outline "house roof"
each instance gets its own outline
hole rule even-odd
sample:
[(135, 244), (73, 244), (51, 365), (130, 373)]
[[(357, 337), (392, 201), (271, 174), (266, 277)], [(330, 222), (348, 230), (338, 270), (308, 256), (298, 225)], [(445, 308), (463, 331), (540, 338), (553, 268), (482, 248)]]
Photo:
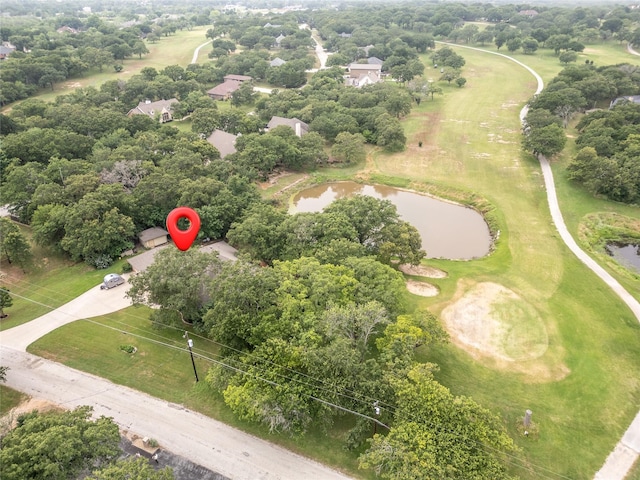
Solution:
[(363, 64), (353, 63), (348, 66), (348, 67), (350, 71), (357, 70), (363, 70), (368, 71), (366, 70), (374, 71), (376, 70), (381, 71), (383, 65), (379, 64)]
[(275, 67), (283, 65), (287, 62), (278, 57), (277, 57), (271, 61), (270, 64), (271, 67)]
[(345, 79), (345, 85), (349, 86), (353, 86), (359, 88), (366, 85), (380, 82), (380, 76), (373, 72), (361, 73), (357, 78), (349, 78)]
[(295, 125), (300, 124), (301, 134), (308, 133), (309, 125), (296, 118), (288, 118), (273, 116), (267, 125), (267, 129), (272, 129), (282, 125), (288, 126), (295, 131), (297, 126)]
[(381, 65), (383, 64), (383, 60), (379, 59), (378, 57), (372, 56), (374, 57), (370, 57), (367, 59), (367, 63), (370, 65)]
[(285, 36), (281, 34), (275, 39), (276, 41), (276, 43), (280, 43), (285, 37)]
[(220, 152), (221, 158), (225, 158), (228, 155), (236, 152), (235, 143), (237, 136), (223, 131), (218, 129), (216, 129), (207, 139), (208, 142), (215, 147)]
[(141, 231), (138, 235), (139, 240), (144, 243), (151, 240), (162, 237), (166, 237), (168, 235), (168, 231), (162, 228), (158, 227), (154, 227)]
[(0, 45), (0, 54), (3, 55), (9, 55), (15, 51), (15, 48), (11, 48), (3, 45)]
[(144, 114), (150, 116), (154, 116), (156, 112), (171, 111), (171, 107), (174, 103), (178, 103), (178, 100), (175, 98), (167, 100), (162, 100), (154, 102), (140, 102), (137, 107), (129, 111), (129, 114)]
[(625, 102), (630, 102), (638, 104), (640, 104), (640, 95), (636, 95), (634, 96), (629, 96), (619, 97), (612, 101), (610, 107), (611, 108), (615, 106), (619, 103)]
[(234, 81), (241, 82), (248, 81), (252, 80), (252, 77), (244, 75), (229, 74), (229, 75), (224, 76), (224, 80), (227, 81), (229, 80)]
[(225, 96), (230, 94), (234, 92), (240, 88), (240, 83), (236, 81), (226, 81), (223, 83), (218, 85), (207, 91), (207, 94), (211, 96), (215, 95), (220, 96)]

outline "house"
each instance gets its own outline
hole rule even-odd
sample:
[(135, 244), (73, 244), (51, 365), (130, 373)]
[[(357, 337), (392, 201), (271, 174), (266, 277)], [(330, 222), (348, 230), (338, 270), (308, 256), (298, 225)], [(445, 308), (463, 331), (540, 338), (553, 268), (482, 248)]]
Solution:
[(630, 103), (640, 104), (640, 95), (636, 95), (634, 96), (629, 96), (619, 97), (613, 100), (610, 105), (610, 108), (612, 108), (618, 104), (621, 103), (632, 102)]
[(253, 80), (251, 76), (230, 74), (223, 77), (224, 81), (223, 83), (216, 86), (206, 92), (211, 99), (218, 100), (228, 100), (235, 91), (239, 89), (242, 83)]
[(345, 86), (353, 86), (357, 88), (360, 88), (364, 86), (380, 82), (380, 76), (371, 72), (361, 74), (357, 77), (347, 77), (345, 80)]
[(223, 131), (218, 129), (216, 129), (206, 140), (217, 149), (220, 153), (221, 158), (224, 159), (228, 155), (236, 152), (235, 144), (237, 136)]
[(309, 128), (309, 125), (294, 117), (290, 119), (288, 118), (273, 116), (267, 125), (267, 131), (282, 125), (292, 128), (297, 136), (300, 137), (308, 132)]
[(352, 34), (344, 32), (342, 32), (338, 34), (339, 37), (344, 38), (351, 38), (352, 36)]
[(272, 24), (268, 22), (262, 27), (265, 28), (280, 28), (281, 26), (282, 25)]
[(215, 100), (228, 100), (234, 92), (240, 88), (241, 83), (234, 81), (225, 81), (225, 82), (214, 87), (206, 92), (209, 97)]
[(380, 77), (382, 68), (382, 64), (365, 64), (353, 63), (348, 66), (349, 74), (349, 78), (358, 78), (362, 75), (372, 73)]
[(225, 82), (230, 81), (241, 83), (249, 81), (253, 80), (252, 79), (252, 77), (244, 75), (240, 75), (231, 74), (224, 76), (223, 79)]
[(536, 17), (539, 13), (535, 10), (523, 10), (518, 12), (519, 16), (520, 15), (526, 16), (530, 18)]
[(381, 65), (383, 64), (383, 60), (382, 60), (377, 57), (373, 56), (374, 57), (369, 57), (367, 60), (367, 64), (372, 65)]
[(287, 62), (282, 59), (278, 57), (277, 57), (271, 61), (269, 65), (271, 67), (276, 67), (284, 65)]
[(76, 29), (65, 25), (57, 29), (56, 32), (60, 34), (64, 33), (77, 34), (80, 32)]
[(168, 231), (162, 228), (158, 227), (154, 227), (142, 231), (138, 235), (139, 240), (144, 247), (149, 249), (168, 243)]
[(0, 60), (2, 60), (6, 59), (9, 55), (15, 51), (16, 47), (11, 44), (7, 42), (3, 42), (3, 43), (0, 47)]
[(275, 38), (275, 42), (274, 46), (279, 47), (281, 42), (285, 37), (284, 35), (280, 34), (279, 36)]
[(176, 97), (168, 100), (162, 100), (154, 102), (147, 100), (138, 104), (138, 106), (130, 110), (127, 115), (130, 116), (139, 114), (143, 114), (155, 119), (156, 117), (160, 123), (164, 123), (172, 121), (173, 119), (171, 111), (173, 104), (179, 103)]

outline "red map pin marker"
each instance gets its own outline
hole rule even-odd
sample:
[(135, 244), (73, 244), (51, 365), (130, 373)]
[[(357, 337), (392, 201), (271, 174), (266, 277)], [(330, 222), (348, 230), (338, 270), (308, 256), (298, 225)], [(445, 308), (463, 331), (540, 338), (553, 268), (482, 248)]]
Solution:
[[(200, 218), (195, 210), (187, 207), (178, 207), (171, 211), (167, 217), (166, 225), (171, 237), (175, 244), (181, 251), (185, 251), (189, 249), (198, 234), (201, 224)], [(182, 218), (187, 218), (191, 225), (185, 230), (178, 229), (178, 221)]]

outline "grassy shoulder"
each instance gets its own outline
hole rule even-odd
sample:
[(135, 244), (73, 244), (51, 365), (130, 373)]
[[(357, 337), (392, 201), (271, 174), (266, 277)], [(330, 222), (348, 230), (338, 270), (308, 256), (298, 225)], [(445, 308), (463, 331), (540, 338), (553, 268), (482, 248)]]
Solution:
[[(196, 355), (196, 368), (201, 382), (195, 383), (194, 374), (182, 330), (153, 327), (148, 318), (150, 310), (145, 307), (131, 307), (112, 314), (87, 320), (80, 320), (55, 330), (28, 347), (29, 352), (99, 376), (168, 401), (178, 403), (235, 427), (318, 461), (345, 471), (356, 478), (374, 478), (357, 468), (357, 452), (349, 452), (343, 448), (346, 432), (354, 425), (350, 417), (340, 417), (329, 432), (314, 429), (301, 438), (280, 434), (270, 434), (267, 428), (238, 420), (226, 406), (221, 396), (212, 391), (204, 380), (209, 367), (218, 358), (219, 347), (209, 340), (190, 333), (195, 345), (193, 350)], [(127, 353), (123, 347), (131, 345), (136, 348), (135, 354)]]
[(0, 385), (0, 417), (4, 416), (28, 398), (28, 396), (21, 392), (12, 389), (4, 385)]

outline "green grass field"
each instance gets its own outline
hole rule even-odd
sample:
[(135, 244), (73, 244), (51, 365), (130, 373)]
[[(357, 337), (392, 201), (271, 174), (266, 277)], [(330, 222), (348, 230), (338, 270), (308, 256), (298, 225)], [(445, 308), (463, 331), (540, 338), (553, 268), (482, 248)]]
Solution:
[(27, 395), (0, 384), (0, 418), (8, 413), (14, 408), (27, 399)]
[[(426, 262), (448, 272), (448, 278), (433, 280), (442, 293), (432, 298), (412, 298), (415, 303), (439, 313), (475, 285), (489, 281), (513, 290), (527, 307), (506, 303), (500, 313), (504, 321), (519, 329), (519, 312), (529, 321), (540, 320), (545, 328), (549, 347), (541, 357), (503, 365), (483, 356), (475, 356), (454, 342), (430, 351), (420, 351), (420, 359), (441, 365), (436, 377), (456, 394), (468, 395), (501, 416), (523, 453), (507, 460), (513, 472), (526, 479), (551, 478), (591, 479), (640, 408), (640, 324), (610, 289), (575, 258), (561, 241), (550, 220), (542, 178), (535, 158), (521, 151), (518, 112), (535, 89), (535, 81), (527, 71), (503, 58), (460, 48), (467, 63), (462, 74), (469, 81), (463, 89), (443, 84), (444, 95), (424, 102), (404, 120), (408, 143), (406, 151), (392, 156), (373, 149), (366, 165), (350, 169), (324, 169), (314, 174), (316, 180), (357, 176), (362, 179), (380, 180), (421, 190), (436, 190), (454, 199), (474, 192), (494, 206), (500, 237), (496, 251), (488, 257), (468, 262), (433, 260)], [(237, 424), (215, 396), (202, 385), (193, 388), (188, 359), (181, 353), (139, 343), (139, 353), (129, 357), (118, 349), (119, 344), (140, 341), (118, 332), (112, 340), (102, 326), (87, 322), (75, 322), (35, 343), (30, 350), (117, 381)], [(594, 199), (566, 180), (564, 172), (572, 146), (567, 147), (567, 154), (552, 163), (564, 218), (575, 237), (586, 214), (613, 210), (640, 219), (640, 209)], [(268, 436), (295, 451), (314, 452), (321, 461), (344, 466), (356, 475), (354, 456), (346, 454), (334, 440), (313, 434), (299, 441)], [(585, 54), (601, 65), (635, 60), (617, 45), (590, 46)], [(513, 55), (538, 71), (547, 82), (562, 68), (556, 58), (541, 52), (533, 56)], [(129, 323), (151, 335), (141, 310), (126, 310), (100, 320), (116, 324)], [(525, 439), (518, 428), (525, 410), (531, 408), (538, 433)], [(623, 282), (638, 298), (640, 280), (624, 277)], [(243, 425), (248, 431), (265, 434), (259, 427)], [(427, 66), (425, 77), (437, 77), (438, 73)], [(77, 339), (72, 346), (64, 343), (67, 338)], [(169, 337), (179, 343), (179, 331)], [(101, 338), (103, 345), (96, 347), (94, 338)], [(27, 285), (36, 283), (28, 276)]]

